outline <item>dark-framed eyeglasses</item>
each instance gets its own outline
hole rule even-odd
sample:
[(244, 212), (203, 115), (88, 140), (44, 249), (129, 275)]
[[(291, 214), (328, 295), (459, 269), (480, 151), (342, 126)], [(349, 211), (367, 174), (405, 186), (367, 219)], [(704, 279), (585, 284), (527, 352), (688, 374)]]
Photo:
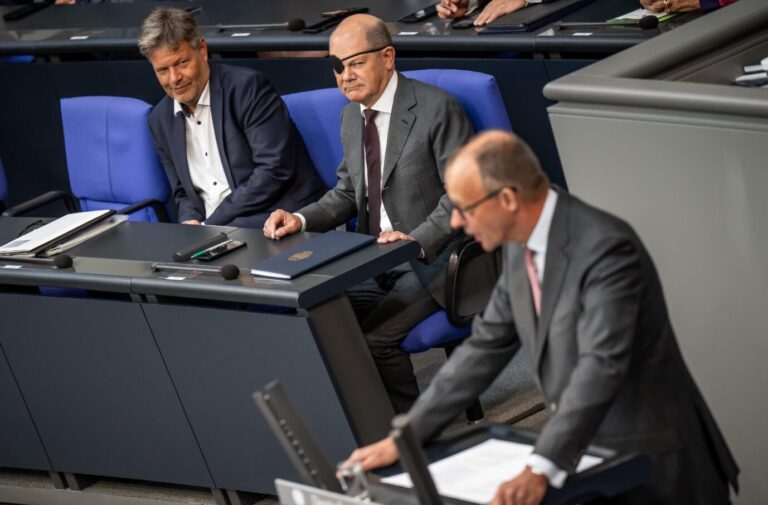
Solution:
[(333, 69), (336, 74), (342, 74), (344, 70), (344, 66), (343, 62), (352, 58), (362, 55), (379, 51), (391, 46), (389, 45), (385, 45), (377, 48), (365, 50), (348, 56), (343, 58), (338, 58), (337, 56), (331, 55), (329, 56), (329, 60)]
[(461, 207), (453, 203), (453, 209), (456, 210), (462, 219), (466, 219), (467, 215), (472, 213), (471, 212), (485, 202), (495, 197), (506, 187), (502, 187), (488, 193), (481, 198), (473, 202), (462, 207)]

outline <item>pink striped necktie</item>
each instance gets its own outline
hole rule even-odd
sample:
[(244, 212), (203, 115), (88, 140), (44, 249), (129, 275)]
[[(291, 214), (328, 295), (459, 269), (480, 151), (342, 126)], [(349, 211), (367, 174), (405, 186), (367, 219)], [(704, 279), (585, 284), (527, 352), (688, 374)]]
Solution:
[(535, 310), (537, 317), (540, 315), (541, 307), (541, 299), (542, 295), (541, 291), (541, 287), (537, 270), (533, 257), (533, 251), (525, 246), (524, 251), (524, 257), (527, 274), (529, 281)]

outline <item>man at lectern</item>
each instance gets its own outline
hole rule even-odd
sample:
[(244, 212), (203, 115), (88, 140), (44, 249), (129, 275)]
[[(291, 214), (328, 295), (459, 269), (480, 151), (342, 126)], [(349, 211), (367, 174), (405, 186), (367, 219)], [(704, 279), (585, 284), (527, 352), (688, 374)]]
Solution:
[[(559, 488), (573, 471), (586, 447), (592, 443), (619, 451), (647, 453), (655, 466), (648, 484), (617, 499), (617, 503), (648, 504), (729, 504), (729, 484), (737, 491), (738, 466), (685, 364), (672, 329), (657, 272), (640, 239), (628, 224), (550, 185), (534, 154), (522, 140), (512, 134), (496, 131), (478, 135), (451, 160), (446, 171), (446, 188), (453, 205), (451, 224), (471, 235), (488, 251), (503, 245), (503, 271), (486, 309), (474, 322), (472, 336), (458, 348), (408, 414), (418, 437), (425, 442), (435, 436), (493, 381), (521, 346), (525, 347), (550, 414), (523, 472), (500, 486), (492, 504), (537, 504), (543, 499), (548, 485)], [(355, 451), (349, 458), (368, 469), (390, 464), (397, 459), (397, 449), (390, 438)]]

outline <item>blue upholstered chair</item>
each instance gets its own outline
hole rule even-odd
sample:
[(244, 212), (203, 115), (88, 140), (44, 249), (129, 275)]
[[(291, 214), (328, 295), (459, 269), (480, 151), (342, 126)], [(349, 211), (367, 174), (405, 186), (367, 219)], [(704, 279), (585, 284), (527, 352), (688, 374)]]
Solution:
[(3, 215), (21, 215), (57, 200), (63, 200), (68, 212), (108, 209), (113, 209), (122, 214), (129, 214), (132, 221), (168, 221), (166, 203), (171, 193), (168, 182), (152, 141), (146, 119), (152, 106), (140, 100), (123, 97), (86, 96), (60, 100), (67, 165), (71, 191), (51, 191), (6, 210)]
[[(475, 262), (483, 253), (478, 244), (468, 239), (457, 248), (450, 260), (447, 287), (447, 309), (438, 311), (414, 327), (401, 344), (402, 349), (410, 353), (426, 351), (434, 347), (443, 347), (448, 355), (471, 331), (469, 324), (472, 316), (481, 310), (486, 304), (498, 273), (498, 263), (494, 261)], [(341, 109), (349, 102), (336, 88), (329, 88), (291, 94), (283, 96), (292, 117), (303, 137), (315, 166), (329, 187), (336, 184), (336, 169), (342, 158), (342, 150), (339, 138)], [(407, 76), (443, 89), (451, 93), (464, 108), (477, 131), (489, 129), (501, 129), (511, 131), (511, 126), (499, 89), (493, 76), (471, 71), (443, 69), (430, 69), (403, 72)], [(474, 292), (471, 300), (463, 300), (456, 296), (465, 280), (473, 279), (472, 286), (483, 286)], [(479, 420), (482, 416), (480, 405), (478, 401), (466, 413), (470, 421)]]
[(85, 96), (61, 100), (61, 111), (68, 170), (72, 194), (78, 199), (81, 210), (114, 209), (139, 221), (167, 221), (166, 203), (171, 190), (156, 152), (147, 123), (147, 117), (151, 109), (150, 105), (138, 99), (123, 97)]

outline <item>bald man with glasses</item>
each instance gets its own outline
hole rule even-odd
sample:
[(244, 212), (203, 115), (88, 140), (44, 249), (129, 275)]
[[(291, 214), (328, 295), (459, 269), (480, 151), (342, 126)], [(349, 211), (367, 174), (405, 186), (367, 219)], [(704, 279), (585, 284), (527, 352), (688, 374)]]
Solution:
[(347, 293), (395, 411), (405, 413), (419, 394), (409, 355), (399, 348), (400, 343), (414, 326), (444, 305), (444, 285), (448, 256), (457, 243), (457, 233), (450, 228), (450, 203), (445, 195), (443, 173), (448, 157), (468, 140), (472, 133), (471, 123), (460, 105), (447, 92), (400, 75), (395, 69), (395, 50), (386, 26), (376, 17), (356, 14), (344, 20), (331, 35), (329, 47), (331, 63), (339, 89), (351, 102), (342, 111), (341, 132), (344, 158), (337, 170), (338, 183), (317, 202), (294, 213), (278, 210), (272, 213), (264, 227), (265, 236), (276, 239), (302, 230), (323, 232), (357, 218), (357, 232), (377, 235), (379, 243), (413, 239), (421, 245), (422, 257), (361, 284)]

